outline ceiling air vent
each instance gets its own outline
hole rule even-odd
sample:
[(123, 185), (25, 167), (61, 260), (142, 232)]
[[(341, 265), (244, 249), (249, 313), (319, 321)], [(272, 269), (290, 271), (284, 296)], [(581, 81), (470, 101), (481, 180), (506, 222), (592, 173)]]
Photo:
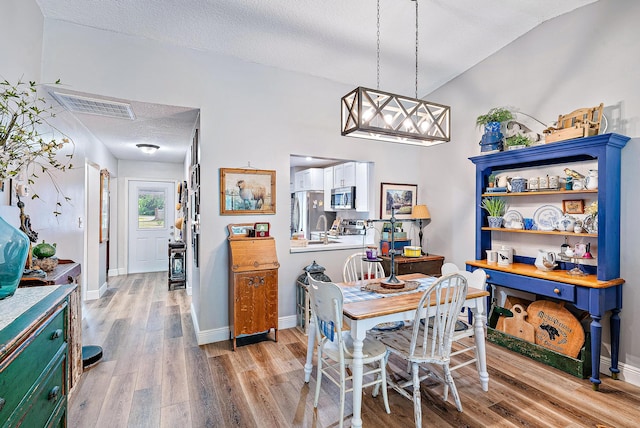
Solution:
[(72, 112), (92, 114), (97, 115), (123, 119), (135, 120), (135, 116), (130, 104), (113, 101), (97, 99), (70, 94), (54, 92), (53, 95), (59, 103)]

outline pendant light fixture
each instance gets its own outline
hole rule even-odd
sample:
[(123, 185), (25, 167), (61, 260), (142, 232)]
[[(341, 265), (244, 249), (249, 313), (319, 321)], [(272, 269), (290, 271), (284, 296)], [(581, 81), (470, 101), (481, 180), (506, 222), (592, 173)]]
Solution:
[(416, 14), (416, 36), (415, 45), (416, 61), (415, 98), (394, 94), (380, 90), (380, 0), (377, 0), (377, 89), (373, 89), (362, 87), (358, 87), (341, 98), (341, 135), (350, 136), (392, 142), (428, 146), (450, 141), (450, 107), (418, 99), (418, 0), (410, 0), (415, 2)]

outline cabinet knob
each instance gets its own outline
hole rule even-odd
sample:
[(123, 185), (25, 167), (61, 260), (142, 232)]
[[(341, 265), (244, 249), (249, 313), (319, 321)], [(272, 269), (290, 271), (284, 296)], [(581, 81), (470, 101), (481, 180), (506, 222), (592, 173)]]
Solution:
[(51, 401), (55, 401), (57, 400), (60, 393), (60, 386), (54, 386), (50, 391), (48, 395), (48, 400)]
[(51, 340), (54, 340), (61, 337), (63, 335), (63, 331), (62, 329), (58, 329), (54, 331), (51, 336)]
[(560, 289), (556, 288), (554, 288), (553, 292), (558, 295), (560, 295)]

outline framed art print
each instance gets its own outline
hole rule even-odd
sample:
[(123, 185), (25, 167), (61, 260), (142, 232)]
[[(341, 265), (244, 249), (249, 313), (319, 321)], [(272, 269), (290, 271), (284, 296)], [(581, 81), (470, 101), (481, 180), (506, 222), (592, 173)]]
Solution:
[(276, 182), (276, 170), (239, 169), (227, 168), (220, 168), (220, 215), (262, 214), (275, 214)]
[(390, 219), (392, 212), (392, 206), (395, 210), (395, 219), (407, 219), (411, 218), (412, 210), (417, 203), (417, 185), (411, 184), (381, 183), (380, 219)]

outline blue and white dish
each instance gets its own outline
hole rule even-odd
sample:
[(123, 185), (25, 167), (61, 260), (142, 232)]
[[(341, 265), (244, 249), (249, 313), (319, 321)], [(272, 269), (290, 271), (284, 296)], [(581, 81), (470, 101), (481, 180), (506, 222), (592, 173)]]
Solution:
[(508, 210), (503, 216), (503, 223), (505, 228), (512, 229), (523, 229), (523, 216), (518, 211), (514, 210)]
[(557, 225), (559, 221), (563, 216), (563, 212), (558, 207), (551, 205), (544, 205), (537, 209), (534, 214), (533, 218), (538, 230), (545, 231), (551, 231), (555, 230)]

